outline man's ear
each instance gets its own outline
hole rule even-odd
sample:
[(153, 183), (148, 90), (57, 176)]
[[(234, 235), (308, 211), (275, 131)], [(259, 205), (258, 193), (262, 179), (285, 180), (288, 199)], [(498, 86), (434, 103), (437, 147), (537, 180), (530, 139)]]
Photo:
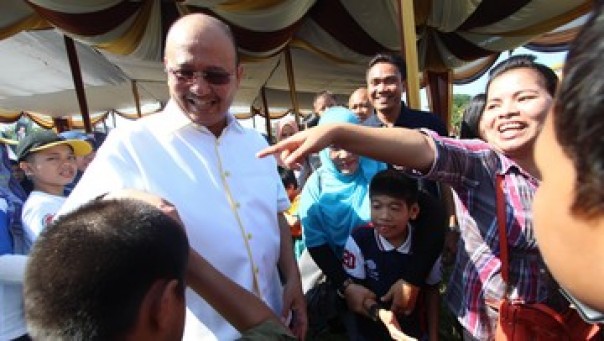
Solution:
[(420, 212), (420, 208), (418, 203), (416, 202), (409, 206), (409, 218), (412, 220), (416, 219)]

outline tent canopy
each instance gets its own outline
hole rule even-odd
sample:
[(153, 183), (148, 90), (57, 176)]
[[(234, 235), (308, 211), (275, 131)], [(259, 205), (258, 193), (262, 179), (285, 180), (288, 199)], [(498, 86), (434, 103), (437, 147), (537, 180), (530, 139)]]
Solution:
[[(263, 86), (270, 107), (292, 108), (284, 50), (289, 49), (298, 101), (301, 109), (310, 109), (313, 94), (326, 89), (336, 93), (343, 102), (356, 87), (363, 86), (366, 63), (377, 52), (401, 53), (399, 0), (368, 1), (364, 0), (104, 0), (73, 1), (59, 0), (3, 0), (0, 5), (0, 53), (5, 66), (0, 77), (0, 112), (28, 111), (57, 116), (80, 115), (62, 35), (75, 39), (88, 105), (92, 113), (134, 106), (133, 81), (142, 104), (166, 102), (168, 95), (162, 63), (164, 38), (171, 23), (183, 14), (201, 12), (218, 17), (231, 24), (246, 73), (233, 105), (262, 108), (261, 90)], [(457, 83), (469, 82), (480, 76), (497, 58), (499, 53), (529, 43), (528, 47), (543, 50), (563, 49), (573, 38), (591, 7), (591, 1), (543, 0), (457, 0), (414, 0), (419, 72), (452, 72), (452, 80)]]

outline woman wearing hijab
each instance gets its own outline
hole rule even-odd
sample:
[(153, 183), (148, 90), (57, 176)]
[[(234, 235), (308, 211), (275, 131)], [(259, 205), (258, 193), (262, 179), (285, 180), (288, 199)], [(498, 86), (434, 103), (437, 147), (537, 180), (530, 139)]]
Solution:
[(299, 131), (298, 125), (297, 124), (293, 118), (289, 117), (283, 119), (278, 123), (277, 128), (277, 132), (276, 136), (278, 142), (293, 135)]
[[(303, 189), (299, 210), (303, 231), (303, 239), (311, 257), (342, 297), (345, 290), (352, 282), (342, 267), (342, 255), (345, 244), (353, 228), (366, 224), (370, 221), (369, 183), (374, 175), (381, 170), (386, 169), (386, 164), (348, 152), (335, 146), (331, 146), (319, 152), (322, 165), (310, 176)], [(324, 112), (319, 122), (319, 126), (334, 123), (359, 123), (357, 117), (348, 109), (341, 107), (333, 107)], [(358, 290), (365, 290), (367, 295), (373, 295), (369, 290), (361, 286), (351, 286)]]
[[(299, 130), (299, 127), (293, 117), (288, 117), (281, 120), (277, 125), (276, 138), (278, 142), (296, 134)], [(310, 175), (312, 169), (308, 161), (305, 161), (300, 169), (294, 170), (294, 172), (299, 188), (302, 188)]]

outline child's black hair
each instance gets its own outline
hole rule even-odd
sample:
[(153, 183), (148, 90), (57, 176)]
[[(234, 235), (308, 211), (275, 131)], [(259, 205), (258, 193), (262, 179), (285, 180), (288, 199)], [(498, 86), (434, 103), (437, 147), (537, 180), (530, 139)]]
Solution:
[(280, 175), (282, 181), (285, 188), (288, 188), (288, 186), (293, 185), (295, 190), (296, 189), (298, 188), (298, 183), (294, 173), (292, 170), (281, 167), (278, 167), (278, 171)]
[(403, 200), (409, 205), (417, 203), (418, 199), (418, 184), (417, 180), (412, 178), (397, 170), (392, 169), (388, 169), (379, 172), (374, 176), (370, 184), (370, 197), (377, 195), (384, 195)]

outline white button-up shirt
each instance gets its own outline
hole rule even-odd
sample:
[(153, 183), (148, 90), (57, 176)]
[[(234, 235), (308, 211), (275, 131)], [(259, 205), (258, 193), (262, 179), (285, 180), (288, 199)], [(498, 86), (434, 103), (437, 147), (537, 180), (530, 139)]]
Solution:
[[(95, 197), (119, 188), (137, 188), (159, 195), (175, 205), (185, 225), (191, 246), (219, 270), (238, 284), (261, 297), (276, 313), (280, 313), (282, 304), (282, 287), (279, 280), (277, 264), (279, 258), (280, 238), (277, 215), (289, 207), (289, 201), (277, 171), (275, 158), (256, 159), (255, 153), (267, 146), (265, 139), (256, 131), (242, 127), (232, 115), (228, 115), (228, 124), (218, 139), (204, 127), (193, 124), (175, 103), (170, 100), (163, 112), (147, 117), (127, 127), (115, 129), (108, 137), (62, 209), (62, 214)], [(185, 329), (185, 339), (211, 338), (203, 326), (189, 319), (194, 316), (207, 326), (218, 340), (233, 340), (240, 334), (192, 290), (187, 289), (188, 314)]]

